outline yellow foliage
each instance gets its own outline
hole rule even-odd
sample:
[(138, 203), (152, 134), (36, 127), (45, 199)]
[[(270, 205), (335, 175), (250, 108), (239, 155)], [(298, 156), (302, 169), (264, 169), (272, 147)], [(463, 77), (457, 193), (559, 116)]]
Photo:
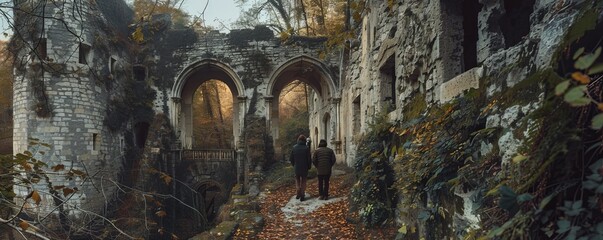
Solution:
[(142, 31), (142, 27), (140, 26), (138, 26), (135, 31), (131, 34), (131, 39), (135, 42), (139, 44), (143, 43), (144, 41), (144, 35)]
[(21, 221), (19, 224), (19, 227), (24, 231), (26, 231), (29, 227), (30, 226), (29, 223), (26, 222), (22, 220)]
[(578, 82), (582, 84), (586, 84), (590, 83), (591, 80), (589, 76), (584, 74), (581, 72), (575, 72), (571, 74), (572, 79), (573, 79)]
[(29, 194), (28, 198), (30, 198), (37, 204), (39, 204), (41, 201), (41, 197), (37, 191), (35, 190), (33, 191)]

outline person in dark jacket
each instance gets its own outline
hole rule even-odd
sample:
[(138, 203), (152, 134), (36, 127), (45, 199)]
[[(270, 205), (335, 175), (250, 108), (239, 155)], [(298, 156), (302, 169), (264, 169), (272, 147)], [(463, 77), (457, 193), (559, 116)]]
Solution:
[(306, 146), (306, 138), (304, 135), (300, 135), (297, 140), (297, 144), (293, 146), (290, 157), (290, 162), (294, 167), (297, 192), (296, 198), (301, 201), (305, 201), (305, 192), (308, 172), (312, 165), (310, 149), (309, 146)]
[(319, 199), (324, 200), (328, 200), (329, 192), (329, 183), (331, 174), (331, 170), (336, 161), (335, 155), (333, 150), (327, 147), (327, 143), (325, 139), (321, 139), (319, 143), (318, 148), (314, 151), (313, 156), (313, 163), (317, 170), (318, 181), (319, 195), (320, 195)]

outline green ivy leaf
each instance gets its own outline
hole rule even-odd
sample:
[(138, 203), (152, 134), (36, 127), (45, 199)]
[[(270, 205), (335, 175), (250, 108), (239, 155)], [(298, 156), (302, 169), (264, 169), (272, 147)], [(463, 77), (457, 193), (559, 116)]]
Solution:
[(424, 221), (428, 220), (431, 215), (430, 212), (423, 210), (422, 210), (417, 217), (419, 220)]
[(588, 190), (592, 190), (598, 187), (598, 186), (602, 184), (600, 184), (593, 181), (587, 180), (589, 181), (584, 181), (582, 184), (582, 186), (583, 188)]
[(578, 201), (573, 202), (572, 207), (572, 209), (578, 209), (582, 208), (582, 201), (580, 200)]
[(534, 198), (531, 194), (527, 193), (523, 193), (525, 194), (522, 194), (518, 196), (517, 197), (517, 201), (520, 203), (532, 200)]
[(596, 53), (592, 53), (584, 55), (578, 58), (575, 63), (574, 66), (576, 69), (583, 70), (587, 69), (592, 66), (592, 65), (596, 60), (601, 53), (601, 47), (600, 47), (594, 52)]
[(603, 163), (603, 158), (602, 158), (598, 160), (594, 163), (589, 166), (589, 168), (593, 174), (594, 173), (599, 174), (599, 169), (600, 167)]
[(585, 49), (584, 47), (580, 48), (575, 52), (575, 54), (573, 56), (573, 60), (579, 59), (577, 58), (579, 57), (584, 53)]
[(539, 205), (539, 209), (545, 209), (543, 208), (547, 206), (545, 205), (549, 205), (547, 204), (552, 200), (555, 195), (553, 194), (551, 195), (550, 195), (546, 197), (541, 201)]
[(596, 227), (596, 232), (602, 235), (603, 235), (603, 222), (599, 222)]
[(517, 212), (519, 207), (517, 201), (517, 195), (512, 189), (504, 185), (499, 188), (499, 192), (501, 196), (499, 200), (499, 207), (506, 210), (512, 214), (510, 215), (513, 215)]
[(512, 160), (513, 163), (517, 164), (527, 159), (528, 159), (528, 157), (520, 154), (520, 155), (515, 156)]
[(603, 175), (602, 177), (599, 173), (595, 172), (595, 173), (590, 175), (586, 177), (587, 179), (595, 182), (599, 182), (603, 181)]
[(592, 122), (591, 128), (598, 130), (602, 128), (603, 126), (603, 113), (600, 113), (593, 117)]
[(587, 89), (588, 88), (584, 85), (580, 85), (572, 88), (564, 95), (564, 101), (568, 102), (568, 103), (576, 100), (577, 99), (582, 98), (585, 96), (585, 92)]
[(557, 220), (557, 225), (559, 229), (556, 232), (560, 234), (564, 233), (570, 230), (571, 224), (571, 222), (567, 220), (563, 219), (558, 221)]
[(603, 63), (599, 63), (590, 68), (587, 72), (588, 75), (592, 75), (596, 74), (601, 73), (603, 72)]
[(558, 84), (555, 89), (555, 94), (558, 96), (562, 95), (567, 90), (570, 85), (570, 80), (566, 80)]
[(570, 105), (574, 107), (578, 107), (585, 106), (591, 103), (591, 99), (586, 97), (584, 97), (575, 100), (571, 102), (569, 102)]

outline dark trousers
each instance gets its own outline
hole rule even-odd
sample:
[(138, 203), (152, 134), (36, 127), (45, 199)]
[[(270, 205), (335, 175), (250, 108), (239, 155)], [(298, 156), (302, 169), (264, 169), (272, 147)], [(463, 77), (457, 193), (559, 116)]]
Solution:
[(332, 175), (318, 175), (318, 181), (319, 195), (321, 196), (328, 197), (329, 195), (329, 186), (330, 176)]
[(297, 194), (298, 197), (304, 197), (305, 195), (306, 184), (307, 180), (307, 176), (303, 176), (297, 175), (295, 177), (296, 182)]

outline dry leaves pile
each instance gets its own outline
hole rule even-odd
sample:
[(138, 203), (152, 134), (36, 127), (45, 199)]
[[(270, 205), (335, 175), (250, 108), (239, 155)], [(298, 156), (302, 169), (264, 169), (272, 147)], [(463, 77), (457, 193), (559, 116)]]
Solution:
[[(393, 227), (385, 229), (365, 229), (347, 221), (346, 217), (352, 217), (349, 213), (349, 209), (348, 196), (350, 192), (349, 186), (342, 187), (344, 176), (338, 176), (331, 179), (330, 194), (330, 198), (345, 197), (345, 200), (326, 204), (313, 212), (303, 215), (298, 215), (293, 219), (286, 221), (284, 214), (281, 210), (287, 203), (291, 197), (295, 195), (295, 185), (286, 186), (271, 192), (266, 192), (267, 196), (261, 203), (261, 213), (265, 219), (265, 225), (263, 230), (256, 235), (251, 232), (243, 231), (237, 231), (234, 239), (247, 239), (251, 238), (258, 239), (394, 239), (397, 230)], [(307, 194), (312, 195), (312, 199), (306, 201), (322, 201), (314, 199), (318, 196), (317, 179), (312, 179), (308, 181)]]

